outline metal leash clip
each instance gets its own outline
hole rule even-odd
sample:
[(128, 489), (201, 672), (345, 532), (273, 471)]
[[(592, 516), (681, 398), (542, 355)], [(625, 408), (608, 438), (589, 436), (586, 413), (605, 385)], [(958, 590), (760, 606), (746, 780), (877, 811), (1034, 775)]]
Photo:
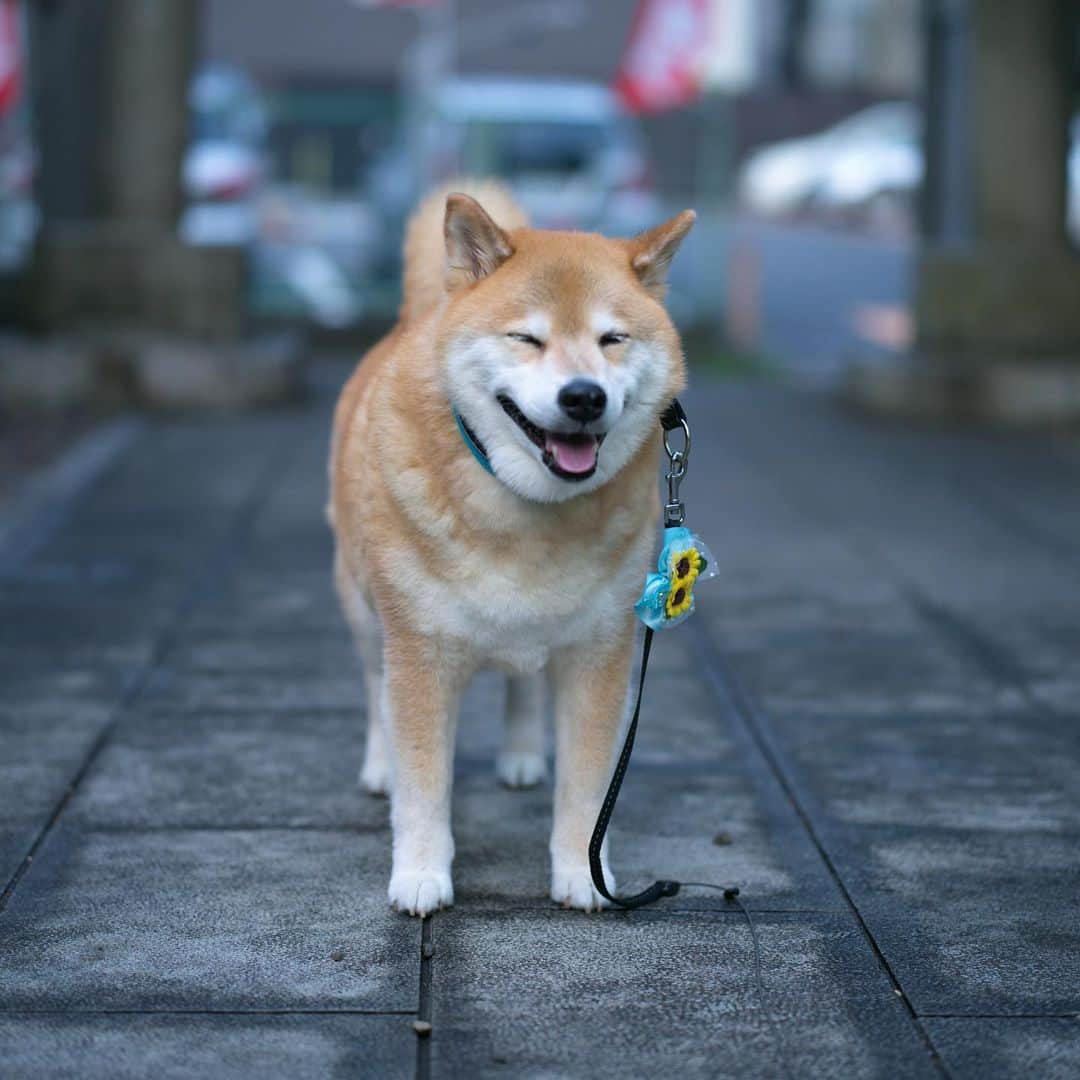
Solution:
[[(685, 518), (685, 507), (680, 498), (680, 486), (687, 473), (691, 442), (689, 425), (686, 416), (680, 411), (676, 423), (670, 428), (664, 423), (663, 440), (664, 449), (669, 461), (669, 468), (666, 476), (668, 491), (668, 498), (664, 508), (664, 527), (681, 526)], [(681, 449), (671, 446), (670, 433), (679, 429), (683, 432), (683, 445)]]

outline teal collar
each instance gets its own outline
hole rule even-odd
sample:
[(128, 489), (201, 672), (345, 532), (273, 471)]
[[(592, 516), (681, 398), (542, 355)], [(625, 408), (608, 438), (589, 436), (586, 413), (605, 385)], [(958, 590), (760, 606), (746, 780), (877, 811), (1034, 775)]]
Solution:
[(461, 415), (456, 409), (452, 409), (454, 420), (465, 444), (475, 459), (489, 474), (494, 475), (494, 471), (487, 454), (486, 450), (483, 445), (468, 426)]

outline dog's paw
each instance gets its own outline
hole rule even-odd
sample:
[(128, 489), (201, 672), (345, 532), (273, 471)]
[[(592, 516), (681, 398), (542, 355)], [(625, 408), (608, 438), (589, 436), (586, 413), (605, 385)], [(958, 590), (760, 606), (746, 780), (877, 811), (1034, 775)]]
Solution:
[(496, 776), (508, 788), (529, 788), (537, 785), (545, 778), (547, 770), (544, 755), (531, 751), (516, 751), (504, 750), (499, 753), (496, 760)]
[(392, 907), (399, 912), (422, 917), (453, 903), (453, 890), (450, 872), (431, 869), (398, 871), (392, 874), (388, 890), (388, 898)]
[[(597, 892), (592, 882), (590, 870), (587, 864), (555, 865), (552, 870), (551, 899), (565, 907), (589, 911), (598, 911), (613, 905)], [(604, 877), (609, 892), (615, 892), (615, 883), (605, 866)]]
[(359, 781), (362, 788), (370, 794), (378, 796), (389, 796), (391, 789), (391, 771), (388, 763), (384, 760), (365, 760), (359, 775)]

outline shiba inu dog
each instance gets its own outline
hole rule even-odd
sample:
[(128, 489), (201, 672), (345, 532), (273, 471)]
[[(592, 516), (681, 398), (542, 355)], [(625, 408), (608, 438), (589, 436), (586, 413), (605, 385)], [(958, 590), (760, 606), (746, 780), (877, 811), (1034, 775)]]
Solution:
[(550, 896), (568, 906), (590, 910), (603, 906), (590, 878), (587, 843), (608, 782), (624, 717), (634, 640), (634, 607), (653, 548), (657, 515), (658, 417), (685, 382), (681, 342), (661, 302), (668, 265), (695, 218), (690, 210), (629, 241), (581, 233), (533, 230), (502, 187), (482, 184), (429, 197), (410, 220), (405, 243), (404, 298), (398, 325), (366, 355), (340, 395), (333, 424), (329, 518), (336, 537), (335, 582), (365, 669), (369, 726), (361, 782), (370, 792), (391, 794), (393, 857), (388, 899), (397, 909), (421, 916), (452, 902), (450, 800), (457, 705), (475, 670), (494, 665), (510, 675), (505, 735), (495, 770), (510, 787), (534, 785), (545, 776), (545, 682), (550, 682), (555, 714), (555, 777)]

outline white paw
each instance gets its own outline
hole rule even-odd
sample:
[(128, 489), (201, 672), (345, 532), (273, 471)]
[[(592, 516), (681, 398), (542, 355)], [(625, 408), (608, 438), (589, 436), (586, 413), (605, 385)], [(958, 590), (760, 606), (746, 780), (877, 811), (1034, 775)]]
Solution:
[(364, 790), (373, 795), (386, 796), (390, 794), (391, 788), (391, 771), (387, 762), (383, 760), (368, 758), (364, 763), (359, 775), (360, 784)]
[(388, 899), (395, 910), (417, 916), (425, 916), (453, 903), (453, 890), (450, 872), (431, 869), (421, 869), (396, 872), (392, 874), (388, 890)]
[(502, 783), (511, 788), (530, 788), (541, 782), (546, 776), (546, 762), (543, 755), (532, 751), (514, 751), (504, 750), (499, 753), (496, 762), (496, 775)]
[[(562, 906), (587, 911), (598, 911), (613, 905), (598, 893), (593, 885), (588, 864), (559, 864), (552, 867), (551, 898)], [(604, 880), (609, 892), (615, 893), (615, 882), (605, 865), (604, 870)]]

